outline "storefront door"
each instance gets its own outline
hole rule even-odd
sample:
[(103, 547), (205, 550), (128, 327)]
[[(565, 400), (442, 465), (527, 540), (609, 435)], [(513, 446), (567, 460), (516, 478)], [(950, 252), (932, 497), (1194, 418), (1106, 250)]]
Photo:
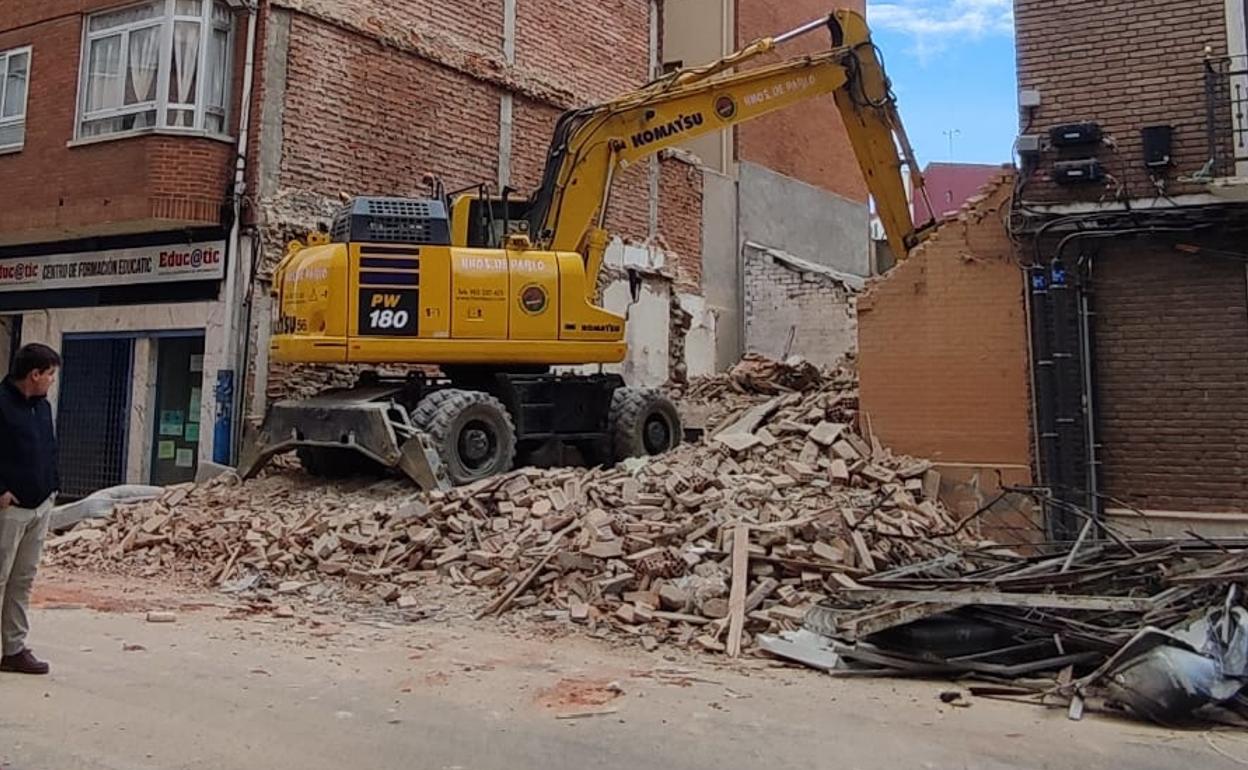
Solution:
[(62, 498), (75, 499), (104, 488), (121, 484), (125, 481), (134, 343), (133, 339), (102, 336), (88, 336), (77, 338), (66, 336), (62, 342), (63, 368), (61, 373), (57, 406), (57, 424)]
[(152, 441), (151, 484), (166, 485), (195, 480), (200, 430), (200, 409), (202, 400), (204, 337), (200, 334), (191, 336), (160, 337), (156, 340), (157, 348), (154, 436)]

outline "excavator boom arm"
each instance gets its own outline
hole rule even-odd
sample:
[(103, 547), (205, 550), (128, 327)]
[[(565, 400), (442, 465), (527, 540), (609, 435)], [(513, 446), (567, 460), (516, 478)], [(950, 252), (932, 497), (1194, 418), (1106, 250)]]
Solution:
[[(926, 230), (914, 227), (901, 167), (908, 164), (916, 194), (922, 190), (922, 178), (901, 124), (894, 97), (863, 18), (855, 12), (842, 10), (781, 37), (759, 40), (734, 55), (704, 67), (672, 73), (638, 90), (601, 105), (565, 113), (557, 126), (542, 185), (534, 199), (533, 224), (540, 241), (550, 249), (585, 253), (594, 273), (601, 264), (590, 234), (602, 231), (615, 172), (649, 155), (814, 97), (832, 94), (842, 115), (852, 145), (894, 253), (902, 258), (923, 239)], [(773, 49), (782, 40), (826, 26), (831, 31), (833, 46), (829, 51), (730, 74), (721, 74)]]

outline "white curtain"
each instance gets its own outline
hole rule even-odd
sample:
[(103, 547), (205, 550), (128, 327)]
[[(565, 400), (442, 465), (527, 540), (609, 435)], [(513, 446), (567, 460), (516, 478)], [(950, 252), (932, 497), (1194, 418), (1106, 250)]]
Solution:
[(208, 105), (215, 107), (224, 108), (225, 104), (225, 84), (227, 75), (226, 70), (228, 58), (228, 46), (229, 36), (227, 31), (221, 30), (213, 30), (212, 47), (209, 53), (210, 85)]
[(10, 118), (20, 114), (24, 111), (28, 76), (28, 54), (21, 54), (8, 56), (6, 86), (3, 90), (4, 96), (4, 103), (0, 107), (0, 118)]
[(91, 112), (96, 110), (121, 107), (123, 99), (123, 93), (121, 73), (123, 52), (121, 35), (115, 35), (91, 41), (87, 89), (86, 111)]
[(134, 100), (127, 99), (127, 103), (141, 103), (155, 100), (155, 88), (159, 55), (159, 27), (152, 28), (132, 31), (129, 37), (129, 74), (131, 87), (134, 95)]
[(198, 62), (200, 31), (200, 24), (180, 22), (175, 25), (174, 33), (173, 50), (176, 67), (176, 90), (173, 101), (180, 104), (189, 104), (195, 101), (193, 91)]

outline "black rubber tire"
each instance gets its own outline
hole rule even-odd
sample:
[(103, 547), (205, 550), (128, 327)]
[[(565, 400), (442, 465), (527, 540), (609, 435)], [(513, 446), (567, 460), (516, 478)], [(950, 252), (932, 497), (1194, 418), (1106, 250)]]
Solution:
[(381, 475), (385, 470), (380, 464), (352, 449), (346, 448), (315, 446), (301, 446), (296, 448), (296, 454), (305, 472), (314, 477), (330, 479), (340, 479), (364, 475)]
[(677, 407), (658, 389), (626, 388), (615, 390), (610, 410), (610, 426), (615, 462), (632, 457), (652, 456), (661, 454), (674, 448), (682, 442), (683, 430)]
[(428, 435), (453, 484), (462, 485), (511, 470), (515, 461), (516, 445), (514, 424), (509, 413), (499, 400), (485, 392), (455, 389), (446, 389), (431, 393), (420, 401), (412, 415), (413, 424)]

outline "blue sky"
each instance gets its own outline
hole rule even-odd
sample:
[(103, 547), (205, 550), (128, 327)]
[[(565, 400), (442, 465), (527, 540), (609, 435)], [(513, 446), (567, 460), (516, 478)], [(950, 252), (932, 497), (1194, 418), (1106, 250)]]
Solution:
[[(903, 119), (921, 165), (936, 161), (995, 163), (1009, 162), (1017, 126), (1015, 63), (1013, 47), (1012, 0), (868, 0), (868, 19), (876, 43), (880, 47), (901, 108)], [(951, 158), (948, 132), (954, 132)]]

